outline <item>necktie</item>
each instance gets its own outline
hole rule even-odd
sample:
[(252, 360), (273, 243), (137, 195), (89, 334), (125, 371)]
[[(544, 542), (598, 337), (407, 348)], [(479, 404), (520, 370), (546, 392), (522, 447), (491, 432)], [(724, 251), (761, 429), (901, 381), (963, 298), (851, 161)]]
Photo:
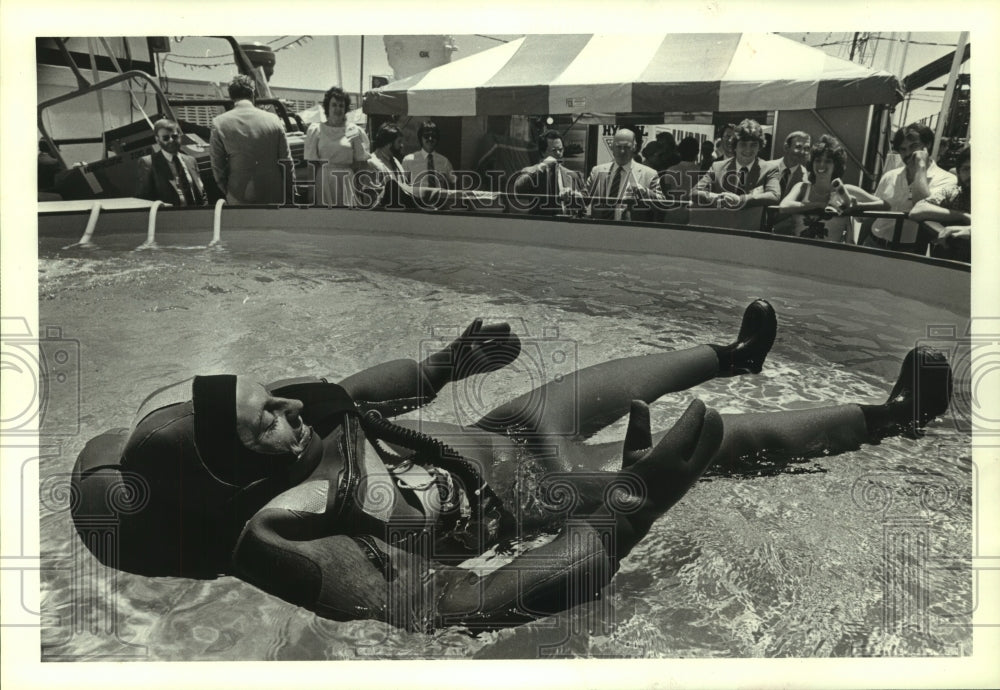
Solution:
[(180, 160), (179, 156), (175, 155), (173, 158), (173, 164), (175, 175), (182, 191), (182, 196), (181, 201), (182, 205), (193, 205), (194, 201), (191, 188), (186, 175), (183, 165)]
[(427, 156), (427, 168), (428, 174), (426, 184), (426, 186), (433, 187), (439, 187), (434, 163), (433, 154), (429, 153)]
[(738, 175), (738, 193), (745, 193), (746, 188), (747, 174), (747, 168), (743, 167), (744, 168), (740, 168)]
[(782, 196), (784, 196), (787, 191), (788, 184), (790, 177), (791, 170), (786, 167), (781, 176), (780, 183), (780, 187)]
[(616, 201), (618, 198), (621, 182), (622, 174), (622, 167), (618, 166), (613, 177), (610, 189), (609, 190), (609, 198)]

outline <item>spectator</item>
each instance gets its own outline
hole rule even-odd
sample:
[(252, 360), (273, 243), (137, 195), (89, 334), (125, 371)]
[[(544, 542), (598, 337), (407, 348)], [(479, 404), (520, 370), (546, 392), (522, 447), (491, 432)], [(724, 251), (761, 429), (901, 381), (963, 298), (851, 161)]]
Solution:
[(245, 75), (236, 75), (231, 81), (227, 90), (234, 103), (233, 109), (213, 119), (210, 140), (210, 150), (213, 173), (220, 190), (230, 204), (279, 204), (284, 202), (284, 174), (278, 160), (291, 160), (290, 150), (283, 125), (277, 116), (259, 109), (254, 104), (254, 80)]
[(554, 130), (548, 130), (538, 138), (538, 147), (542, 160), (536, 165), (525, 167), (515, 175), (513, 183), (514, 198), (516, 202), (515, 210), (525, 210), (532, 215), (545, 215), (552, 216), (566, 213), (570, 207), (583, 208), (583, 184), (582, 175), (563, 166), (564, 145), (560, 133)]
[(672, 193), (681, 195), (682, 198), (687, 197), (701, 176), (697, 158), (699, 151), (699, 145), (696, 138), (690, 136), (683, 139), (677, 147), (681, 161), (667, 168), (664, 174), (660, 175), (661, 191), (666, 195)]
[(426, 187), (452, 188), (456, 187), (456, 178), (450, 161), (443, 155), (435, 151), (440, 136), (436, 123), (427, 120), (418, 128), (418, 138), (421, 145), (421, 149), (404, 157), (402, 161), (402, 167), (406, 174), (407, 179), (415, 188)]
[(935, 192), (926, 198), (917, 202), (908, 215), (911, 220), (922, 223), (933, 235), (931, 242), (931, 256), (967, 262), (971, 262), (971, 147), (965, 147), (956, 160), (957, 184)]
[(734, 144), (732, 138), (736, 128), (735, 124), (728, 124), (723, 129), (719, 137), (716, 141), (716, 160), (724, 160), (733, 157), (735, 153), (733, 148)]
[(161, 119), (153, 124), (155, 140), (159, 147), (158, 151), (139, 159), (136, 196), (143, 199), (158, 200), (176, 206), (202, 206), (207, 204), (207, 199), (196, 161), (193, 157), (180, 151), (182, 135), (179, 125), (174, 121), (167, 119)]
[[(810, 136), (802, 131), (794, 131), (787, 136), (784, 142), (783, 157), (769, 161), (776, 165), (779, 177), (780, 197), (784, 199), (792, 187), (805, 179), (805, 169), (802, 165), (810, 153)], [(842, 168), (840, 173), (834, 177), (839, 177), (844, 173)], [(838, 148), (843, 153), (843, 147)]]
[(360, 127), (347, 121), (347, 114), (351, 105), (350, 96), (339, 87), (335, 85), (324, 94), (323, 105), (326, 122), (311, 124), (306, 133), (304, 159), (326, 161), (322, 183), (316, 187), (321, 203), (331, 206), (353, 206), (353, 176), (359, 170), (367, 168), (370, 144), (368, 137)]
[(405, 173), (399, 160), (402, 155), (403, 136), (398, 126), (392, 123), (383, 123), (377, 131), (374, 140), (374, 152), (369, 156), (367, 168), (358, 172), (355, 178), (355, 182), (358, 189), (358, 204), (364, 208), (387, 207), (397, 208), (412, 207), (412, 189), (405, 181)]
[(676, 142), (672, 133), (668, 132), (658, 132), (654, 141), (647, 145), (643, 151), (643, 163), (660, 173), (664, 172), (668, 168), (679, 163), (682, 159), (678, 151)]
[(851, 228), (849, 213), (855, 210), (883, 210), (888, 206), (885, 202), (856, 186), (843, 184), (841, 180), (846, 164), (846, 151), (837, 138), (824, 134), (810, 152), (806, 179), (793, 185), (780, 204), (782, 215), (787, 216), (774, 225), (773, 231), (778, 234), (788, 234), (806, 237), (826, 239), (836, 242), (844, 242)]
[[(885, 172), (877, 186), (874, 194), (888, 202), (890, 211), (909, 212), (916, 203), (932, 195), (940, 193), (957, 184), (956, 176), (940, 168), (929, 158), (929, 151), (933, 148), (934, 134), (928, 127), (913, 123), (897, 131), (892, 140), (892, 147), (903, 159), (904, 166)], [(864, 244), (877, 247), (887, 247), (893, 238), (895, 223), (894, 219), (876, 219), (866, 223), (862, 233)], [(926, 254), (927, 246), (925, 241), (918, 241), (917, 224), (910, 220), (904, 220), (899, 242), (915, 253)], [(870, 234), (865, 231), (870, 226)]]
[(730, 139), (735, 156), (714, 163), (691, 192), (692, 200), (703, 206), (717, 206), (722, 209), (735, 210), (756, 206), (766, 206), (779, 202), (780, 189), (777, 168), (771, 163), (757, 158), (763, 138), (762, 128), (755, 120), (745, 119), (735, 129)]
[[(613, 162), (601, 164), (594, 167), (587, 181), (587, 194), (592, 200), (592, 217), (602, 219), (627, 220), (651, 220), (650, 204), (642, 202), (651, 196), (651, 189), (658, 187), (658, 177), (655, 170), (633, 160), (637, 144), (635, 133), (629, 129), (621, 128), (614, 135), (612, 147)], [(641, 205), (633, 210), (632, 205), (637, 199)]]
[(714, 152), (715, 152), (715, 145), (711, 140), (707, 139), (701, 143), (701, 152), (698, 164), (699, 171), (706, 172), (716, 160)]

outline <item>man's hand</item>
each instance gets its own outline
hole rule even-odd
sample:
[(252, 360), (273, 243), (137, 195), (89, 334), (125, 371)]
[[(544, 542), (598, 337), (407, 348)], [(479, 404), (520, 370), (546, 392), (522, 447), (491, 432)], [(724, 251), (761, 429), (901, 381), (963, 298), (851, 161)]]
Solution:
[(570, 189), (565, 189), (559, 196), (559, 200), (563, 203), (570, 204), (581, 205), (586, 201), (582, 193), (576, 190)]
[(926, 169), (929, 164), (929, 155), (926, 149), (921, 148), (915, 151), (905, 160), (905, 164), (908, 170), (912, 173), (920, 169)]
[(722, 192), (715, 197), (715, 205), (721, 209), (736, 210), (740, 208), (742, 204), (742, 196), (731, 192)]
[(543, 167), (553, 168), (559, 165), (559, 160), (553, 156), (548, 156), (538, 164)]

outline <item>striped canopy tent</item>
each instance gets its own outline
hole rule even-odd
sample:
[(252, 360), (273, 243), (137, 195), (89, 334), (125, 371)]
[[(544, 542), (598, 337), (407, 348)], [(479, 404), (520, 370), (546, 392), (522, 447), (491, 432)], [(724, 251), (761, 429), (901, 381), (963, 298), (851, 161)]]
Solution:
[(899, 81), (890, 73), (872, 70), (774, 34), (636, 34), (622, 35), (530, 35), (367, 92), (362, 107), (368, 114), (438, 116), (589, 114), (616, 115), (642, 113), (772, 110), (801, 110), (854, 105), (895, 104), (901, 97)]

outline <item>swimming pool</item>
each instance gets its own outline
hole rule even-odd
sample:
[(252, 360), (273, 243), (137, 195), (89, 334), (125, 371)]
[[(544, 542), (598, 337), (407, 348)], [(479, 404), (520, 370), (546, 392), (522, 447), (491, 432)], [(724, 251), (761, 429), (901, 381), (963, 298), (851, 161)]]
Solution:
[[(748, 301), (763, 295), (776, 306), (780, 335), (761, 376), (718, 380), (659, 401), (652, 409), (654, 428), (670, 424), (695, 394), (722, 412), (792, 409), (843, 401), (883, 401), (902, 356), (933, 325), (952, 325), (962, 332), (969, 317), (967, 306), (934, 306), (876, 289), (701, 259), (515, 244), (458, 231), (448, 238), (358, 232), (352, 225), (308, 230), (283, 221), (280, 227), (223, 234), (228, 250), (132, 253), (139, 236), (115, 231), (96, 237), (102, 249), (86, 253), (59, 250), (65, 239), (42, 236), (39, 251), (39, 321), (80, 342), (81, 426), (56, 455), (42, 457), (42, 558), (64, 565), (42, 571), (43, 659), (225, 659), (641, 657), (970, 655), (972, 578), (965, 555), (971, 551), (971, 464), (969, 435), (944, 418), (919, 442), (901, 439), (759, 477), (712, 477), (699, 483), (625, 560), (606, 608), (582, 607), (527, 626), (473, 637), (456, 628), (421, 636), (368, 621), (341, 623), (323, 620), (230, 577), (208, 582), (111, 573), (79, 546), (64, 504), (46, 495), (47, 478), (67, 473), (85, 440), (110, 427), (127, 425), (142, 398), (157, 386), (199, 373), (239, 371), (268, 380), (307, 373), (343, 375), (391, 358), (418, 356), (420, 343), (436, 329), (465, 325), (473, 316), (509, 320), (524, 337), (557, 337), (573, 343), (579, 367), (622, 356), (729, 340)], [(446, 391), (426, 412), (428, 420), (461, 421), (531, 387), (531, 372), (503, 370), (475, 382), (475, 390)], [(191, 233), (166, 231), (162, 244), (194, 244)], [(607, 442), (624, 436), (621, 422), (594, 439)]]

